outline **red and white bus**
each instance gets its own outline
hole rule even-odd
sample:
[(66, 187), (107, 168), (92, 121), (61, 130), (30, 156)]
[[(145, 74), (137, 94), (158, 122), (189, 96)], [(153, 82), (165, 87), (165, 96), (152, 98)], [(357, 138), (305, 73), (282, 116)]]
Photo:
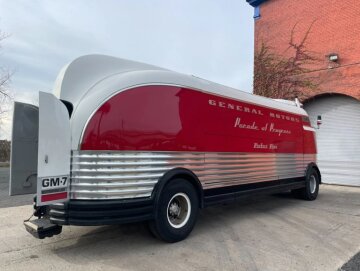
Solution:
[(104, 225), (143, 221), (149, 221), (150, 228), (157, 237), (172, 243), (186, 238), (194, 227), (199, 208), (235, 200), (245, 195), (257, 193), (270, 193), (290, 190), (297, 196), (311, 201), (317, 198), (321, 177), (316, 162), (315, 130), (311, 126), (306, 112), (297, 103), (281, 102), (247, 93), (192, 76), (178, 73), (146, 64), (100, 55), (91, 55), (78, 58), (62, 69), (56, 81), (53, 93), (39, 93), (39, 106), (15, 102), (14, 114), (10, 194), (36, 193), (35, 214), (39, 219), (25, 222), (26, 228), (35, 236), (41, 238), (59, 233), (62, 225)]

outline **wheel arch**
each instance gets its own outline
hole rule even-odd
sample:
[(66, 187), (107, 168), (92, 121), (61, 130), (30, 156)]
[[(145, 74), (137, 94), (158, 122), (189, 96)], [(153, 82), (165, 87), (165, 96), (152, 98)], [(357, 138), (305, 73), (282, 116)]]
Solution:
[(311, 169), (315, 169), (319, 177), (319, 182), (321, 185), (322, 181), (321, 174), (319, 169), (316, 163), (312, 162), (308, 164), (306, 171), (306, 175), (307, 177)]
[(159, 200), (160, 195), (167, 183), (176, 178), (179, 178), (184, 179), (191, 183), (194, 187), (197, 193), (199, 198), (200, 208), (204, 208), (204, 194), (202, 186), (198, 178), (191, 170), (184, 168), (174, 168), (164, 174), (159, 180), (157, 184), (156, 184), (152, 193), (152, 197), (154, 201), (155, 206)]

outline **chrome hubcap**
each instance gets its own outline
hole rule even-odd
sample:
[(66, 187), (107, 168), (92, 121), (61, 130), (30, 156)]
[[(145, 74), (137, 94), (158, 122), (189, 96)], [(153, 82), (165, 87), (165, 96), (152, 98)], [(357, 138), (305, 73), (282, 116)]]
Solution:
[(167, 217), (168, 221), (172, 227), (176, 228), (180, 228), (184, 226), (188, 221), (190, 216), (191, 210), (191, 205), (189, 197), (186, 194), (182, 193), (176, 193), (171, 199), (168, 204), (167, 211)]
[(316, 189), (316, 179), (314, 175), (311, 175), (310, 178), (309, 182), (310, 188), (310, 190), (311, 194), (315, 193)]

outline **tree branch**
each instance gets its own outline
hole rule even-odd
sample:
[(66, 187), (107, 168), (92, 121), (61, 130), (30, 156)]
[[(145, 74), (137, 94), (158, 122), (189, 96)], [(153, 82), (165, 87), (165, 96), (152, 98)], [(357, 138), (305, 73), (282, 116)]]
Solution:
[(285, 52), (291, 49), (293, 52), (290, 57), (281, 56), (273, 53), (271, 48), (263, 41), (255, 53), (254, 70), (254, 93), (256, 94), (273, 98), (281, 98), (292, 99), (301, 95), (306, 89), (313, 89), (318, 86), (316, 78), (304, 75), (308, 70), (309, 72), (308, 66), (318, 61), (318, 60), (311, 52), (306, 49), (306, 43), (316, 20), (314, 20), (305, 33), (299, 44), (295, 43), (295, 33), (298, 22), (292, 28), (288, 47)]
[[(0, 119), (9, 111), (4, 108), (7, 108), (7, 104), (11, 101), (13, 97), (12, 96), (9, 87), (10, 80), (13, 73), (1, 67), (0, 68)], [(5, 38), (9, 37), (9, 35), (4, 33), (5, 32), (0, 31), (0, 49), (1, 47), (1, 43)]]

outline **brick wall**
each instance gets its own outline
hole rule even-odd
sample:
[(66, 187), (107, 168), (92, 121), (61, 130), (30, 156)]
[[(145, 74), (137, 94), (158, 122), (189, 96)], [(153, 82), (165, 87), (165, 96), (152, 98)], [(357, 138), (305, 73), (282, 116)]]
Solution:
[[(279, 54), (287, 55), (286, 49), (288, 48), (293, 26), (297, 24), (294, 38), (299, 42), (314, 21), (314, 23), (308, 38), (307, 45), (307, 49), (313, 52), (319, 60), (317, 64), (310, 67), (314, 74), (319, 77), (321, 83), (319, 88), (315, 93), (310, 91), (305, 94), (305, 98), (311, 97), (323, 93), (342, 93), (360, 99), (360, 1), (356, 0), (269, 0), (260, 5), (260, 10), (261, 18), (255, 21), (255, 48), (264, 40), (269, 46)], [(338, 63), (330, 62), (326, 56), (332, 53), (336, 53), (340, 56)]]

